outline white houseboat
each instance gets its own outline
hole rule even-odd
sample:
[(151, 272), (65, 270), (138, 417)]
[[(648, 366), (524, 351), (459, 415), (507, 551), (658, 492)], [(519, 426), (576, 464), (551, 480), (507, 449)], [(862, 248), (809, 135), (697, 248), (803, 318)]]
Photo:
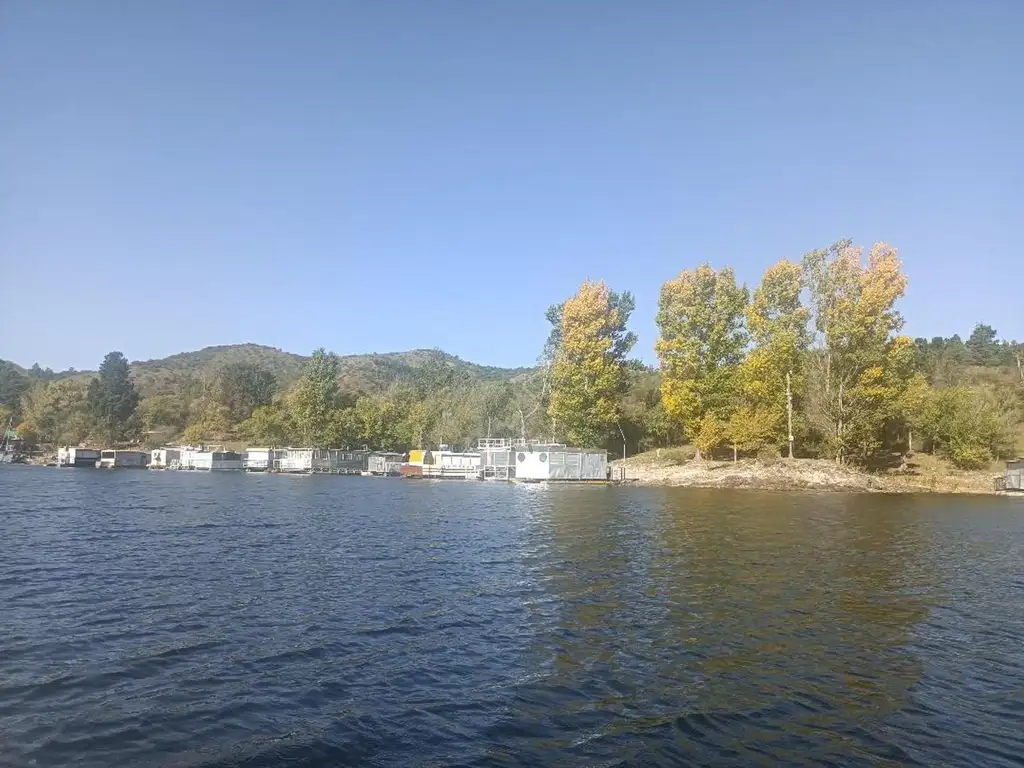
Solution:
[(72, 447), (62, 447), (58, 449), (58, 467), (95, 468), (100, 458), (101, 454), (101, 450)]

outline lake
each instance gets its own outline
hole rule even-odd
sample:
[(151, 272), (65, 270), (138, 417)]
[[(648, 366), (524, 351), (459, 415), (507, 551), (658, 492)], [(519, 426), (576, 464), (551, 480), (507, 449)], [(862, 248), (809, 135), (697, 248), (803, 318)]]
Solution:
[(1024, 766), (1024, 502), (1001, 498), (773, 493), (594, 486), (527, 486), (471, 482), (0, 467), (0, 764), (16, 766), (490, 766), (777, 765), (775, 764)]

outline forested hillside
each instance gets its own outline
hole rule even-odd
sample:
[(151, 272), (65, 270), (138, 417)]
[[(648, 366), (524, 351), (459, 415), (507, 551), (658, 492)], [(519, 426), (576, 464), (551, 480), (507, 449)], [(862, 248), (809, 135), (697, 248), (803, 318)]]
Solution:
[[(183, 383), (198, 378), (215, 378), (223, 368), (237, 364), (247, 364), (258, 367), (272, 374), (279, 385), (289, 387), (300, 375), (309, 357), (258, 344), (238, 344), (207, 347), (197, 351), (180, 353), (165, 358), (130, 362), (130, 370), (134, 384), (142, 397), (179, 390)], [(398, 380), (412, 381), (417, 371), (429, 362), (440, 360), (480, 381), (509, 380), (529, 372), (530, 368), (502, 368), (475, 364), (438, 350), (413, 350), (402, 352), (338, 356), (340, 382), (343, 389), (359, 390), (385, 387)], [(0, 360), (0, 378), (14, 376), (26, 383), (73, 379), (87, 382), (96, 375), (96, 371), (79, 371), (72, 369), (57, 372), (35, 366), (27, 370), (10, 361)], [(9, 394), (0, 393), (0, 402), (10, 406), (15, 399)]]
[[(193, 441), (246, 439), (289, 440), (288, 433), (254, 434), (240, 428), (258, 406), (268, 406), (288, 395), (312, 358), (257, 344), (241, 344), (209, 347), (160, 359), (132, 362), (127, 366), (128, 380), (138, 396), (138, 409), (124, 434), (151, 444), (182, 437), (190, 425)], [(517, 387), (537, 374), (533, 368), (503, 368), (470, 363), (440, 350), (423, 350), (392, 353), (332, 356), (339, 396), (352, 402), (369, 393), (421, 392), (426, 387), (441, 387), (446, 378), (481, 395), (486, 391)], [(92, 418), (86, 416), (89, 385), (99, 375), (94, 371), (67, 370), (58, 372), (34, 366), (28, 370), (8, 361), (0, 361), (0, 415), (6, 420), (12, 413), (25, 436), (44, 444), (110, 439), (110, 430), (97, 429)], [(346, 442), (358, 442), (359, 437), (349, 435)], [(473, 396), (464, 405), (470, 409)]]
[[(271, 347), (253, 344), (208, 347), (198, 351), (183, 353), (156, 360), (131, 362), (131, 371), (137, 387), (144, 396), (172, 390), (184, 378), (206, 377), (214, 378), (224, 367), (243, 364), (259, 367), (273, 375), (278, 385), (287, 388), (298, 379), (311, 357), (287, 352)], [(339, 383), (343, 390), (358, 391), (386, 387), (397, 381), (412, 381), (423, 366), (435, 362), (441, 362), (466, 375), (481, 381), (511, 379), (528, 369), (508, 369), (477, 365), (439, 350), (414, 350), (405, 352), (337, 356)]]
[(903, 319), (898, 307), (908, 283), (895, 249), (879, 243), (866, 254), (847, 240), (768, 267), (758, 286), (739, 285), (731, 268), (706, 265), (685, 269), (662, 285), (658, 311), (657, 367), (645, 366), (632, 356), (636, 337), (628, 328), (635, 305), (631, 293), (611, 291), (603, 282), (584, 282), (576, 294), (546, 311), (551, 330), (534, 368), (505, 369), (474, 365), (437, 350), (341, 357), (319, 349), (310, 358), (255, 344), (217, 347), (129, 364), (119, 352), (109, 353), (97, 373), (30, 369), (0, 362), (0, 417), (13, 416), (28, 443), (135, 442), (154, 445), (175, 440), (211, 443), (234, 441), (276, 445), (357, 446), (403, 450), (414, 446), (471, 445), (482, 435), (539, 438), (606, 447), (615, 455), (687, 443), (698, 455), (817, 457), (872, 468), (899, 467), (913, 451), (931, 452), (963, 468), (979, 468), (1024, 449), (1024, 344), (1000, 338), (996, 329), (978, 323), (967, 337), (912, 339), (902, 335)]

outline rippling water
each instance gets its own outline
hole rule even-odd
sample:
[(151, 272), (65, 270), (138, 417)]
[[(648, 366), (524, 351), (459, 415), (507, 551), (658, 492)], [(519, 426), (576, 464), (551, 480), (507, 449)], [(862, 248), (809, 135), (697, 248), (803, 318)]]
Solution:
[(1024, 502), (990, 498), (860, 496), (425, 482), (373, 479), (57, 470), (0, 468), (0, 764), (13, 766), (644, 765), (891, 764), (1024, 765)]

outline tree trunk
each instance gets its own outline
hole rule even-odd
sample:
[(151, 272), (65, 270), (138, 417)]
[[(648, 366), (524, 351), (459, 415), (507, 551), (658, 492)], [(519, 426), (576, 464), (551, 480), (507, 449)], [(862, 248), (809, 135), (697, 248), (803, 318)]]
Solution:
[(841, 382), (838, 389), (838, 397), (839, 413), (837, 423), (837, 447), (836, 462), (839, 466), (843, 464), (843, 431), (844, 427), (843, 418), (843, 388)]
[(786, 380), (787, 410), (787, 419), (788, 435), (787, 439), (788, 445), (788, 458), (793, 460), (793, 446), (794, 440), (792, 422), (793, 409), (791, 383), (791, 372), (787, 371)]
[(733, 454), (733, 462), (736, 463), (738, 459), (737, 458), (737, 447), (734, 443), (732, 446)]

